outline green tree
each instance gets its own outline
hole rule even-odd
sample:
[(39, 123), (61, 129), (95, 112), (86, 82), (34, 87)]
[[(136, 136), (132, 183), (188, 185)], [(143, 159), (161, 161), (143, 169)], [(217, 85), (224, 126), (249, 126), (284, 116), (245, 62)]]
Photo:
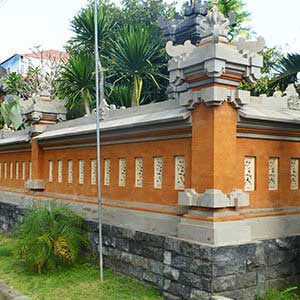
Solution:
[(27, 99), (30, 95), (30, 88), (24, 79), (22, 75), (15, 72), (12, 72), (7, 76), (1, 79), (1, 82), (2, 88), (5, 94), (14, 95), (18, 96), (24, 99)]
[(93, 101), (95, 97), (95, 83), (94, 60), (92, 55), (84, 53), (80, 53), (71, 57), (66, 65), (62, 66), (62, 70), (58, 79), (58, 95), (62, 98), (67, 99), (67, 108), (72, 111), (75, 107), (84, 107), (85, 114), (90, 115), (90, 106)]
[(152, 81), (159, 90), (160, 87), (158, 82), (158, 78), (163, 78), (164, 76), (161, 71), (163, 67), (161, 46), (161, 41), (155, 37), (149, 29), (138, 26), (127, 26), (119, 34), (111, 50), (111, 54), (114, 66), (114, 70), (118, 73), (115, 83), (125, 80), (130, 80), (133, 92), (132, 95), (132, 105), (140, 105), (141, 98), (144, 80)]

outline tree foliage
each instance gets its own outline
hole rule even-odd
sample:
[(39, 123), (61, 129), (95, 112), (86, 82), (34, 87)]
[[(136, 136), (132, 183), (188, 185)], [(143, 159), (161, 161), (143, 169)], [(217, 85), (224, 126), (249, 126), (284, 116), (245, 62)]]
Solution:
[(45, 205), (39, 204), (35, 204), (27, 211), (23, 221), (20, 225), (17, 232), (18, 236), (18, 242), (17, 249), (20, 260), (26, 265), (29, 270), (40, 273), (56, 269), (60, 266), (68, 266), (73, 264), (79, 259), (82, 249), (88, 246), (87, 230), (86, 230), (83, 219), (72, 212), (67, 206), (61, 205), (55, 202), (50, 202)]

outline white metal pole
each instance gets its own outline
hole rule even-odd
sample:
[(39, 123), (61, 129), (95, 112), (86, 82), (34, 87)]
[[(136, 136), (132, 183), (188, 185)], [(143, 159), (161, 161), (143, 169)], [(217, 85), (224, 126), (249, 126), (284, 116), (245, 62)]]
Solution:
[[(97, 144), (97, 180), (98, 202), (98, 216), (99, 238), (99, 269), (100, 281), (103, 282), (103, 257), (102, 236), (102, 209), (101, 186), (101, 161), (100, 154), (101, 156), (100, 135), (100, 117), (99, 80), (99, 64), (100, 60), (99, 57), (98, 38), (99, 40), (98, 33), (98, 1), (94, 0), (94, 15), (95, 37), (95, 71), (96, 87), (95, 85), (96, 91), (96, 122)], [(100, 88), (103, 89), (103, 84)], [(103, 91), (100, 92), (103, 93)]]

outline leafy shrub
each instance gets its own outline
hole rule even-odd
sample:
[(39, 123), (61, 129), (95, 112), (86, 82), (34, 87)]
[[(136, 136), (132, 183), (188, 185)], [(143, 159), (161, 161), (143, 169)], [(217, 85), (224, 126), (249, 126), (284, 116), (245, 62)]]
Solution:
[(55, 270), (60, 266), (73, 265), (78, 259), (81, 252), (88, 244), (87, 230), (84, 224), (84, 220), (78, 216), (70, 209), (65, 205), (59, 204), (56, 202), (50, 202), (43, 205), (41, 203), (35, 204), (27, 211), (23, 220), (17, 229), (18, 241), (17, 248), (18, 252), (18, 256), (30, 270), (40, 273), (50, 270)]

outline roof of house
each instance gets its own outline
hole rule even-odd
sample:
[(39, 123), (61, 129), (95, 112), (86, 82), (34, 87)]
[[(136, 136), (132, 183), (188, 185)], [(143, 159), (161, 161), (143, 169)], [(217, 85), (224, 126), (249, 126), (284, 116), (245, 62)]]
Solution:
[(60, 61), (61, 60), (65, 61), (69, 59), (69, 54), (63, 51), (56, 50), (50, 49), (51, 50), (46, 50), (39, 52), (30, 53), (22, 54), (22, 56), (29, 58), (45, 59), (52, 60)]

